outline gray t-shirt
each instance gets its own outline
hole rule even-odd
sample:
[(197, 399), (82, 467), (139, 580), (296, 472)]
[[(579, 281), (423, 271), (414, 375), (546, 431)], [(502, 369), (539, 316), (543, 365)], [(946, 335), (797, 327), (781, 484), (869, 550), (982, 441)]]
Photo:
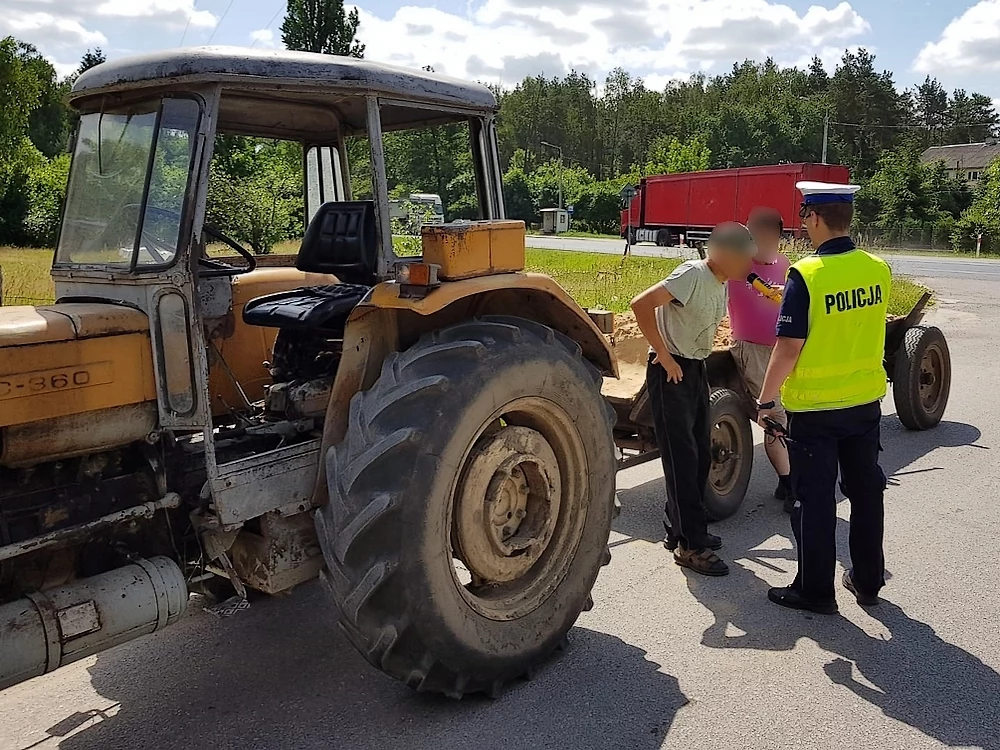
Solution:
[(727, 285), (717, 278), (705, 260), (692, 260), (680, 264), (662, 283), (674, 298), (669, 312), (663, 307), (656, 308), (656, 316), (658, 329), (672, 355), (690, 359), (706, 359), (711, 353), (715, 334), (727, 308)]

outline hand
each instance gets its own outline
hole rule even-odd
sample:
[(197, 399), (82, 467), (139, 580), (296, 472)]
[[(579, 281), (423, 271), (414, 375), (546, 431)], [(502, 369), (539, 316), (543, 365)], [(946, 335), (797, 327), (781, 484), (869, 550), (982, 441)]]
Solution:
[(770, 429), (770, 428), (766, 420), (771, 420), (778, 423), (778, 414), (776, 408), (771, 408), (769, 409), (758, 409), (757, 416), (758, 424), (766, 430)]
[(664, 355), (656, 354), (654, 358), (654, 362), (659, 364), (663, 367), (667, 374), (668, 382), (679, 383), (683, 378), (683, 373), (681, 367), (671, 355), (668, 353)]

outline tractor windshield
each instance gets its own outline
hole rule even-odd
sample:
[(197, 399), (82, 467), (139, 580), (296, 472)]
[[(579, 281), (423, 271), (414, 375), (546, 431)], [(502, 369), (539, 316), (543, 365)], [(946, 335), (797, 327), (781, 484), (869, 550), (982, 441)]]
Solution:
[(201, 110), (197, 101), (185, 98), (166, 98), (83, 115), (80, 120), (55, 264), (116, 266), (142, 271), (170, 266), (176, 258)]

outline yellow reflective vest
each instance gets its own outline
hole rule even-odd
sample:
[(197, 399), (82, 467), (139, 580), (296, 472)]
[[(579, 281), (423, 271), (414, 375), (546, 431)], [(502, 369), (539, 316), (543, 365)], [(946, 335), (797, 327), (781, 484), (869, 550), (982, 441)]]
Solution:
[(887, 391), (887, 378), (883, 365), (887, 307), (891, 283), (891, 273), (887, 264), (878, 257), (857, 249), (845, 253), (807, 256), (793, 265), (806, 284), (810, 299), (807, 338), (793, 371), (781, 389), (782, 404), (789, 411), (820, 411), (853, 407), (880, 400)]

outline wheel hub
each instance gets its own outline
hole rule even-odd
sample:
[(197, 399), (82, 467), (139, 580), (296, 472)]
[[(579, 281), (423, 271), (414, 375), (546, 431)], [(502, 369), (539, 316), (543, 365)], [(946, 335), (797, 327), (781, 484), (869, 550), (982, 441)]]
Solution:
[(472, 451), (458, 489), (455, 517), (458, 547), (463, 561), (477, 584), (504, 583), (516, 580), (528, 572), (543, 553), (552, 537), (559, 514), (561, 491), (558, 461), (552, 448), (540, 433), (527, 427), (507, 426), (481, 438)]
[(709, 481), (721, 495), (730, 491), (738, 476), (739, 442), (737, 428), (728, 417), (713, 425), (711, 440), (711, 454), (712, 462)]
[(925, 411), (932, 411), (937, 406), (941, 393), (942, 374), (943, 370), (942, 355), (937, 347), (932, 346), (927, 349), (920, 362), (919, 387), (919, 398)]

